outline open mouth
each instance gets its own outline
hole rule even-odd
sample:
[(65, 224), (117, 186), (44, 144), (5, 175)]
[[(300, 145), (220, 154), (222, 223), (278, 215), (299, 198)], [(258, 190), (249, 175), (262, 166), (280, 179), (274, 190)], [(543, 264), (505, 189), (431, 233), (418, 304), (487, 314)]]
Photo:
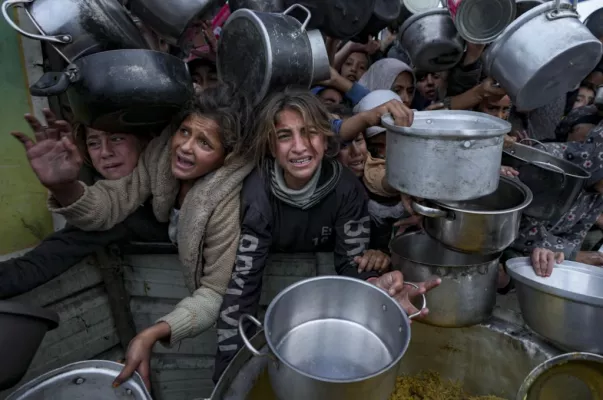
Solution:
[(295, 159), (290, 159), (288, 162), (296, 167), (304, 167), (308, 165), (309, 165), (312, 160), (312, 157), (310, 156), (307, 157)]
[(188, 158), (181, 156), (177, 154), (176, 157), (177, 157), (176, 162), (177, 166), (181, 169), (185, 170), (193, 168), (195, 165), (194, 161)]
[(365, 162), (361, 160), (359, 161), (355, 161), (350, 163), (349, 166), (351, 169), (356, 170), (364, 170), (364, 168)]
[(114, 170), (119, 168), (124, 164), (118, 163), (120, 164), (112, 164), (106, 165), (102, 168), (105, 170)]
[(354, 75), (349, 75), (345, 77), (347, 78), (345, 79), (347, 79), (352, 82), (356, 82), (357, 80), (356, 76)]

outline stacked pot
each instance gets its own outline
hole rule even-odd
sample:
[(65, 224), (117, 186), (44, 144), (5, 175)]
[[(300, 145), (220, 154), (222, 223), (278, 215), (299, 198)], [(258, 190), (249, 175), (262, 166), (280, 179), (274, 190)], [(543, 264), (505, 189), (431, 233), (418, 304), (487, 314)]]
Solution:
[(385, 116), (381, 123), (388, 129), (386, 166), (388, 183), (399, 191), (426, 200), (413, 203), (414, 212), (424, 216), (424, 232), (407, 233), (394, 238), (390, 246), (393, 266), (401, 270), (407, 281), (423, 281), (433, 275), (441, 276), (442, 284), (427, 294), (430, 312), (423, 322), (442, 327), (463, 327), (480, 323), (490, 316), (495, 305), (499, 259), (502, 251), (517, 238), (522, 212), (532, 201), (532, 192), (516, 178), (499, 177), (504, 135), (512, 129), (508, 122), (485, 114), (467, 111), (416, 111), (413, 126), (406, 128), (395, 126), (391, 117)]

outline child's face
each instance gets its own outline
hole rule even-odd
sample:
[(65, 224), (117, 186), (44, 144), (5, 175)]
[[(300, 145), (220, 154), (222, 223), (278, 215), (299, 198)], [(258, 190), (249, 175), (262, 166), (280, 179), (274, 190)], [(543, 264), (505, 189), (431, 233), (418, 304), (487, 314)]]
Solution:
[(385, 158), (386, 154), (386, 133), (384, 132), (376, 135), (372, 137), (367, 139), (367, 147), (369, 152), (373, 157), (380, 158)]

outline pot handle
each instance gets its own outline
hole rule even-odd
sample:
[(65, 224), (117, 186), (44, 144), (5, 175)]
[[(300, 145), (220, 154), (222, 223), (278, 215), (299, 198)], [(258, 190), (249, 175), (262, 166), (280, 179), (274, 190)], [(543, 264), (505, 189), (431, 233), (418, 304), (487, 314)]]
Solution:
[(247, 337), (244, 331), (243, 327), (245, 320), (249, 320), (255, 324), (258, 328), (263, 328), (262, 323), (257, 319), (251, 315), (247, 314), (244, 314), (240, 316), (238, 323), (238, 331), (245, 345), (252, 354), (259, 357), (265, 356), (269, 355), (260, 352), (253, 346)]
[(538, 161), (532, 161), (530, 163), (536, 166), (547, 169), (551, 169), (562, 174), (563, 178), (563, 180), (561, 184), (561, 188), (564, 188), (567, 178), (565, 171), (561, 168), (555, 165), (546, 162)]
[(72, 82), (74, 82), (76, 78), (68, 71), (63, 72), (48, 72), (43, 74), (38, 81), (31, 85), (29, 89), (31, 96), (46, 97), (58, 95), (66, 91)]
[(535, 139), (529, 138), (524, 138), (519, 141), (520, 144), (526, 141), (530, 142), (534, 142), (546, 148), (546, 146), (540, 141)]
[[(417, 312), (408, 316), (409, 320), (415, 318), (420, 315), (423, 310), (427, 308), (427, 303), (425, 294), (421, 294), (423, 300), (422, 303), (421, 309)], [(409, 285), (415, 288), (415, 289), (419, 289), (419, 286), (414, 283), (408, 282), (404, 282), (405, 285)]]
[(413, 201), (411, 205), (413, 210), (417, 213), (425, 217), (434, 218), (442, 218), (448, 216), (447, 212), (439, 209), (424, 206), (420, 204)]
[[(49, 36), (30, 33), (25, 31), (16, 24), (13, 20), (9, 14), (9, 9), (18, 5), (25, 4), (31, 4), (36, 0), (6, 0), (2, 5), (2, 14), (7, 23), (15, 30), (22, 35), (31, 39), (56, 43), (61, 44), (66, 44), (72, 42), (72, 38), (70, 35), (64, 34), (53, 36)], [(33, 20), (30, 15), (27, 13), (30, 17)]]
[(302, 31), (306, 31), (306, 28), (311, 19), (312, 15), (309, 9), (304, 6), (300, 4), (293, 4), (284, 11), (281, 13), (284, 15), (288, 15), (292, 10), (296, 8), (300, 8), (301, 9), (307, 13), (307, 16), (305, 20), (302, 24), (301, 29)]

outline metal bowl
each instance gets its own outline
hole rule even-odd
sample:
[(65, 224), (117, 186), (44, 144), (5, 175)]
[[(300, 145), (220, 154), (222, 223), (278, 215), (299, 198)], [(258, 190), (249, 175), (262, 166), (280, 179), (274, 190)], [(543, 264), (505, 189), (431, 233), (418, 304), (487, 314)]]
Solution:
[(57, 327), (59, 318), (55, 312), (38, 307), (9, 301), (0, 301), (0, 361), (0, 390), (7, 389), (17, 384), (25, 374), (46, 332)]
[(567, 353), (550, 359), (537, 366), (528, 376), (517, 393), (516, 400), (556, 400), (579, 399), (600, 399), (603, 392), (603, 356), (587, 353)]
[(453, 21), (446, 9), (434, 9), (423, 13), (414, 15), (406, 20), (400, 29), (398, 39), (403, 48), (407, 50), (416, 69), (428, 72), (439, 72), (453, 68), (462, 58), (466, 42), (461, 38), (456, 29)]
[(525, 321), (530, 328), (560, 348), (567, 351), (581, 351), (595, 353), (603, 353), (603, 285), (603, 269), (579, 263), (567, 261), (556, 265), (551, 276), (547, 278), (540, 277), (535, 274), (528, 258), (517, 258), (507, 261), (507, 268), (508, 272), (515, 282), (521, 311)]

